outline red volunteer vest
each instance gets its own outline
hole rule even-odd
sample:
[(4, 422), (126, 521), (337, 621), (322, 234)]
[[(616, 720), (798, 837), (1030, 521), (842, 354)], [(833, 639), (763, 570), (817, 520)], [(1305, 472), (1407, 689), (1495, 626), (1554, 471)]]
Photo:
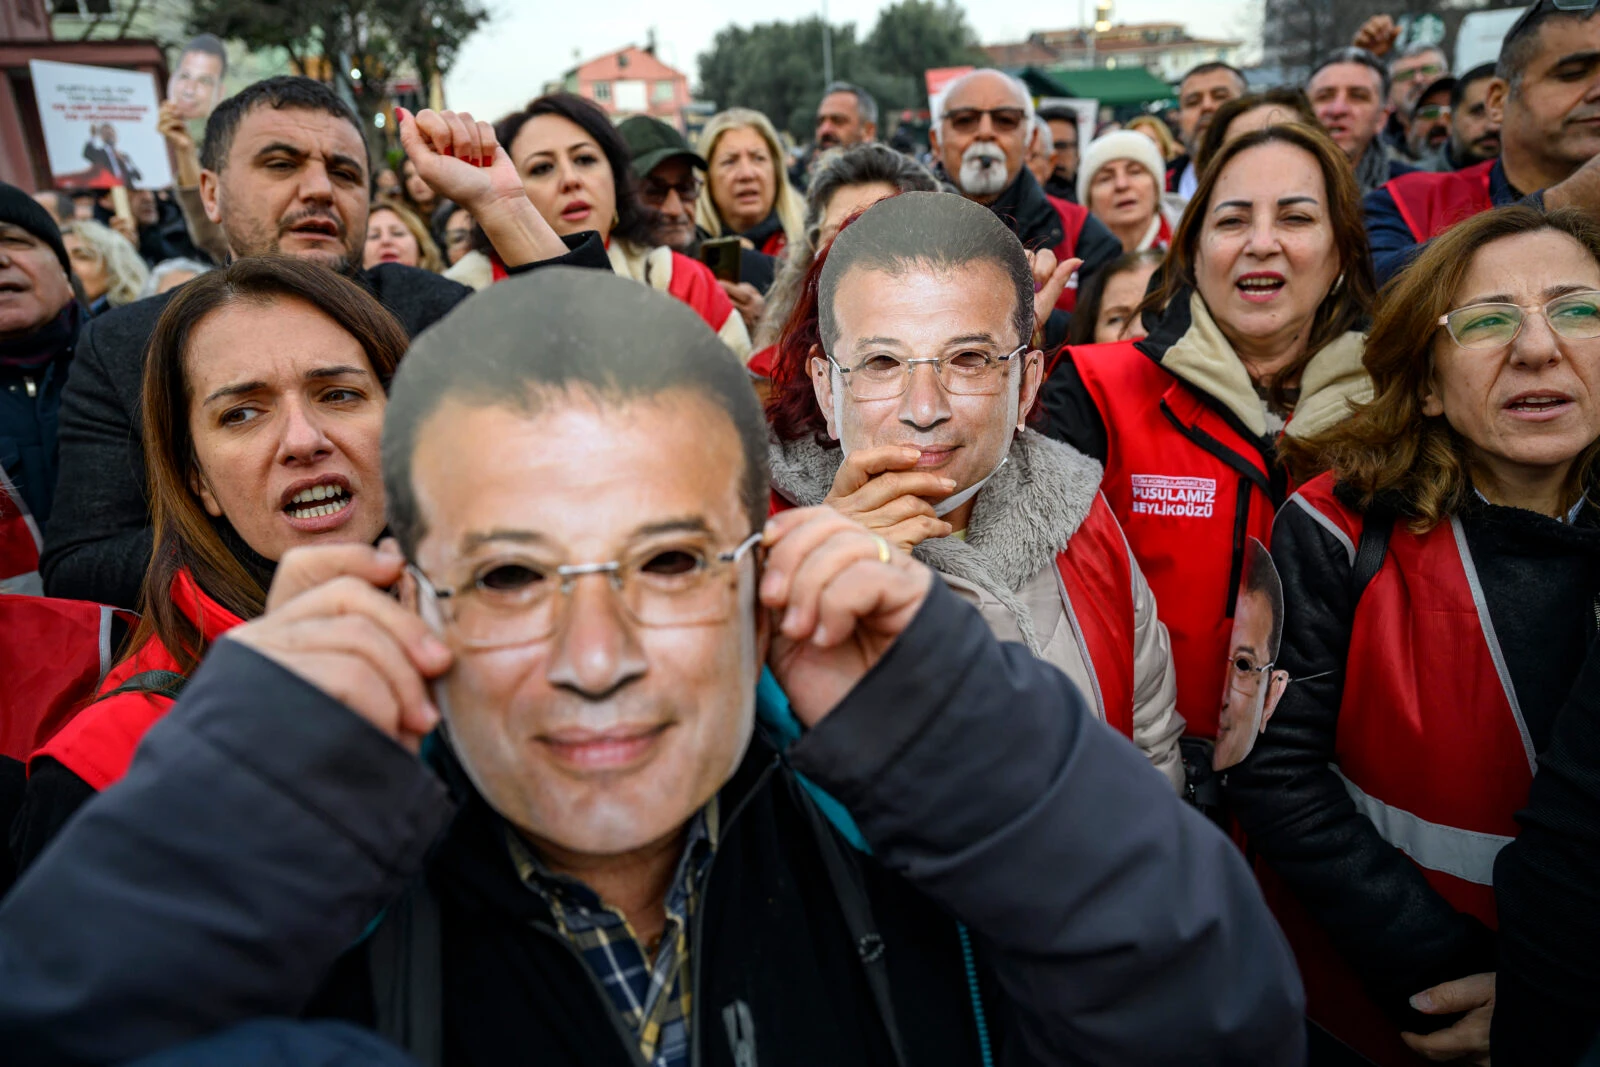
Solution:
[(112, 664), (112, 619), (118, 614), (130, 623), (133, 616), (96, 603), (35, 596), (0, 595), (0, 656), (0, 754), (24, 762), (40, 746), (46, 743), (91, 697)]
[[(1046, 198), (1059, 216), (1064, 235), (1062, 242), (1053, 250), (1058, 262), (1074, 257), (1077, 242), (1089, 213), (1086, 208), (1059, 198), (1045, 194)], [(1078, 287), (1078, 275), (1076, 271), (1064, 289), (1056, 304), (1057, 309), (1070, 312), (1074, 309)]]
[[(89, 705), (33, 755), (53, 758), (100, 792), (125, 775), (134, 753), (147, 731), (165, 714), (174, 701), (162, 696), (137, 692), (118, 694)], [(185, 571), (172, 582), (172, 599), (181, 611), (200, 628), (208, 645), (243, 621), (206, 595)], [(156, 640), (151, 640), (107, 674), (99, 693), (110, 693), (140, 673), (148, 671), (178, 671), (179, 665), (171, 653)]]
[(1102, 718), (1122, 735), (1132, 738), (1133, 722), (1135, 615), (1132, 566), (1127, 542), (1103, 494), (1097, 493), (1088, 516), (1073, 534), (1066, 549), (1056, 559), (1063, 605), (1086, 654)]
[[(1336, 741), (1337, 767), (1356, 806), (1388, 841), (1407, 855), (1449, 904), (1494, 928), (1497, 924), (1492, 879), (1495, 854), (1518, 833), (1513, 815), (1525, 805), (1532, 780), (1534, 756), (1503, 661), (1466, 540), (1457, 523), (1444, 523), (1418, 536), (1401, 523), (1395, 524), (1385, 561), (1362, 595), (1352, 625)], [(1305, 973), (1310, 1013), (1327, 1028), (1381, 1063), (1416, 1063), (1320, 929), (1297, 907), (1279, 908), (1273, 902)], [(1331, 475), (1323, 475), (1301, 488), (1300, 498), (1358, 546), (1364, 519), (1333, 496)]]
[(1419, 244), (1431, 239), (1457, 223), (1493, 207), (1490, 191), (1490, 173), (1495, 161), (1491, 160), (1456, 172), (1431, 173), (1418, 171), (1392, 179), (1384, 186), (1390, 193), (1403, 219)]
[(25, 584), (32, 587), (37, 581), (42, 541), (38, 527), (22, 498), (3, 469), (0, 469), (0, 588), (10, 587), (20, 592)]
[[(1133, 737), (1133, 713), (1135, 617), (1132, 570), (1129, 547), (1104, 496), (1098, 493), (1088, 515), (1072, 536), (1066, 549), (1057, 555), (1056, 564), (1064, 610), (1085, 655), (1095, 691), (1090, 694), (1104, 720), (1124, 736)], [(770, 495), (769, 517), (796, 506), (773, 490)]]
[[(1396, 524), (1385, 561), (1360, 599), (1353, 625), (1337, 737), (1338, 767), (1358, 808), (1373, 820), (1382, 835), (1413, 859), (1436, 890), (1458, 909), (1496, 926), (1491, 870), (1496, 852), (1519, 832), (1513, 816), (1526, 803), (1536, 760), (1460, 524), (1453, 520), (1419, 536)], [(1333, 497), (1331, 475), (1308, 482), (1300, 496), (1358, 544), (1363, 518)]]
[(1268, 546), (1276, 505), (1271, 476), (1257, 448), (1187, 386), (1128, 342), (1072, 348), (1069, 353), (1106, 426), (1108, 443), (1102, 490), (1153, 592), (1171, 640), (1178, 692), (1177, 707), (1191, 735), (1214, 739), (1222, 696), (1234, 601), (1247, 537), (1253, 536)]

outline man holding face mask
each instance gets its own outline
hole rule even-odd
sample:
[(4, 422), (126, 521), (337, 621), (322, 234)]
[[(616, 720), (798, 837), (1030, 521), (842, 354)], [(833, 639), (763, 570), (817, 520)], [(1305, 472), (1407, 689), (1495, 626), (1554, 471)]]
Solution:
[(1185, 724), (1175, 711), (1176, 690), (1169, 642), (1149, 589), (1099, 489), (1101, 466), (1071, 447), (1024, 428), (1043, 376), (1043, 355), (1030, 345), (1036, 308), (1028, 260), (1020, 243), (990, 211), (945, 193), (908, 193), (879, 202), (842, 230), (828, 251), (817, 294), (821, 346), (812, 349), (809, 369), (820, 418), (838, 448), (820, 445), (814, 432), (773, 444), (770, 454), (777, 494), (790, 504), (832, 506), (934, 567), (953, 590), (977, 606), (999, 639), (1020, 642), (1073, 679), (1099, 716), (1136, 743), (1178, 791), (1185, 780), (1177, 742)]
[[(922, 565), (832, 510), (794, 510), (767, 523), (766, 426), (742, 370), (688, 308), (626, 279), (559, 269), (483, 292), (419, 339), (398, 371), (386, 416), (384, 464), (392, 527), (410, 564), (400, 595), (418, 617), (358, 577), (360, 546), (285, 558), (263, 617), (228, 636), (283, 666), (280, 684), (240, 691), (241, 713), (303, 716), (337, 701), (398, 703), (406, 722), (427, 724), (437, 701), (446, 727), (430, 755), (461, 806), (422, 879), (333, 974), (316, 1009), (376, 1026), (429, 1064), (980, 1064), (986, 1052), (1039, 1062), (1293, 1062), (1303, 1053), (1300, 984), (1237, 850), (1143, 767), (1139, 755), (1097, 723), (1070, 681), (1017, 646), (1005, 646)], [(562, 343), (529, 341), (532, 322)]]

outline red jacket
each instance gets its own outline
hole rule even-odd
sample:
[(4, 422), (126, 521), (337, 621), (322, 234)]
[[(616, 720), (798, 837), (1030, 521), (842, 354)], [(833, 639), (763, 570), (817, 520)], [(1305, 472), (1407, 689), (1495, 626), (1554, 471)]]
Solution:
[(1134, 342), (1076, 348), (1070, 355), (1109, 432), (1102, 490), (1154, 594), (1171, 641), (1178, 688), (1178, 710), (1192, 735), (1215, 738), (1236, 590), (1248, 536), (1269, 545), (1272, 520), (1282, 493), (1258, 446), (1187, 385), (1135, 347)]
[[(1518, 833), (1514, 815), (1526, 802), (1535, 763), (1533, 744), (1518, 712), (1510, 680), (1458, 519), (1418, 536), (1397, 522), (1383, 564), (1360, 597), (1351, 634), (1338, 725), (1337, 767), (1357, 808), (1369, 817), (1382, 836), (1416, 862), (1431, 885), (1454, 906), (1494, 928), (1496, 919), (1492, 881), (1494, 856)], [(1298, 495), (1354, 544), (1359, 544), (1364, 519), (1336, 498), (1327, 474), (1304, 485)]]
[(1056, 558), (1064, 609), (1082, 639), (1095, 684), (1087, 699), (1097, 700), (1104, 720), (1124, 736), (1133, 737), (1134, 723), (1135, 655), (1135, 605), (1133, 595), (1133, 575), (1128, 544), (1102, 493), (1096, 495), (1091, 511)]
[(54, 735), (91, 697), (113, 663), (113, 617), (119, 617), (130, 626), (135, 620), (132, 614), (89, 602), (34, 596), (0, 594), (0, 674), (0, 754), (23, 762)]
[(0, 588), (20, 592), (37, 592), (39, 561), (42, 542), (39, 529), (25, 502), (4, 471), (0, 467)]
[[(1089, 215), (1087, 208), (1044, 193), (1046, 199), (1059, 216), (1064, 236), (1063, 240), (1053, 250), (1058, 262), (1074, 257), (1080, 234)], [(1056, 305), (1057, 309), (1070, 312), (1074, 309), (1078, 287), (1078, 276), (1076, 272), (1059, 297)]]
[[(1081, 639), (1094, 680), (1094, 692), (1084, 696), (1094, 702), (1107, 723), (1126, 737), (1133, 738), (1135, 673), (1135, 608), (1129, 547), (1102, 493), (1097, 495), (1091, 509), (1056, 560), (1064, 610)], [(794, 506), (775, 490), (770, 495), (769, 516), (787, 510)]]
[(1491, 160), (1459, 171), (1435, 173), (1418, 171), (1392, 179), (1384, 185), (1417, 243), (1426, 242), (1455, 224), (1493, 207), (1490, 186), (1490, 173), (1495, 161)]
[[(1497, 921), (1493, 882), (1495, 855), (1518, 834), (1514, 815), (1527, 803), (1535, 760), (1459, 519), (1418, 536), (1396, 521), (1384, 560), (1356, 602), (1348, 634), (1327, 635), (1327, 640), (1346, 639), (1331, 766), (1354, 805), (1382, 838), (1406, 857), (1448, 906), (1495, 929)], [(1397, 1031), (1342, 956), (1333, 936), (1319, 924), (1280, 876), (1264, 865), (1259, 869), (1265, 893), (1296, 953), (1307, 986), (1308, 1015), (1372, 1060), (1387, 1067), (1424, 1062), (1400, 1043)], [(1365, 518), (1334, 495), (1332, 475), (1323, 475), (1301, 487), (1296, 501), (1342, 543), (1353, 562), (1362, 538)], [(1382, 878), (1368, 866), (1367, 878)]]
[[(737, 313), (730, 299), (718, 283), (710, 268), (698, 261), (674, 251), (671, 254), (672, 270), (667, 292), (690, 306), (719, 336), (731, 316)], [(493, 281), (499, 282), (511, 276), (497, 255), (492, 255), (491, 260)], [(774, 239), (781, 239), (784, 233), (780, 230)]]
[[(123, 777), (142, 738), (174, 702), (169, 698), (145, 692), (129, 692), (103, 698), (84, 709), (33, 755), (51, 757), (97, 790), (103, 790)], [(208, 645), (243, 621), (207, 595), (187, 572), (181, 572), (172, 583), (172, 599), (182, 613), (199, 627)], [(170, 651), (152, 639), (114, 668), (99, 687), (102, 695), (111, 693), (138, 674), (150, 671), (178, 671), (179, 665)]]

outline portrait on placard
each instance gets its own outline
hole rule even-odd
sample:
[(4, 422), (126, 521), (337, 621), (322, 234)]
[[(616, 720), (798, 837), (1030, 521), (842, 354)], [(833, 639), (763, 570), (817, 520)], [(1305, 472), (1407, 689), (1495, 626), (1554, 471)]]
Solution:
[(211, 34), (199, 34), (187, 42), (168, 80), (166, 96), (179, 116), (187, 121), (205, 121), (223, 97), (223, 85), (227, 70), (227, 55), (222, 40)]
[(157, 189), (173, 184), (167, 147), (156, 127), (158, 108), (156, 80), (152, 74), (141, 71), (34, 60), (29, 65), (54, 188), (62, 189), (85, 188)]
[(1237, 596), (1212, 767), (1218, 772), (1239, 764), (1250, 754), (1258, 737), (1264, 732), (1290, 679), (1276, 664), (1281, 644), (1285, 608), (1281, 582), (1267, 547), (1253, 537), (1247, 542)]

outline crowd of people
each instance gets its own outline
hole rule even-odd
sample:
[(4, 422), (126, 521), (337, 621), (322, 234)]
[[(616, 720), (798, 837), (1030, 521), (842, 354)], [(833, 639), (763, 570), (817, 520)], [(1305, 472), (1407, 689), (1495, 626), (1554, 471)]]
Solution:
[(0, 186), (0, 593), (0, 1060), (25, 1064), (934, 1064), (1600, 1064), (1600, 94), (1600, 13), (1537, 0), (1507, 33), (1497, 62), (1451, 77), (1448, 56), (1375, 17), (1297, 85), (1252, 88), (1238, 69), (1206, 62), (1175, 85), (1176, 113), (1091, 129), (997, 69), (963, 74), (935, 99), (927, 153), (891, 148), (872, 94), (842, 81), (824, 87), (812, 143), (793, 160), (767, 115), (729, 106), (692, 142), (670, 124), (554, 92), (491, 124), (466, 112), (397, 110), (403, 165), (374, 170), (356, 115), (322, 82), (270, 77), (219, 102), (197, 144), (171, 104), (162, 113), (178, 186), (112, 201)]

